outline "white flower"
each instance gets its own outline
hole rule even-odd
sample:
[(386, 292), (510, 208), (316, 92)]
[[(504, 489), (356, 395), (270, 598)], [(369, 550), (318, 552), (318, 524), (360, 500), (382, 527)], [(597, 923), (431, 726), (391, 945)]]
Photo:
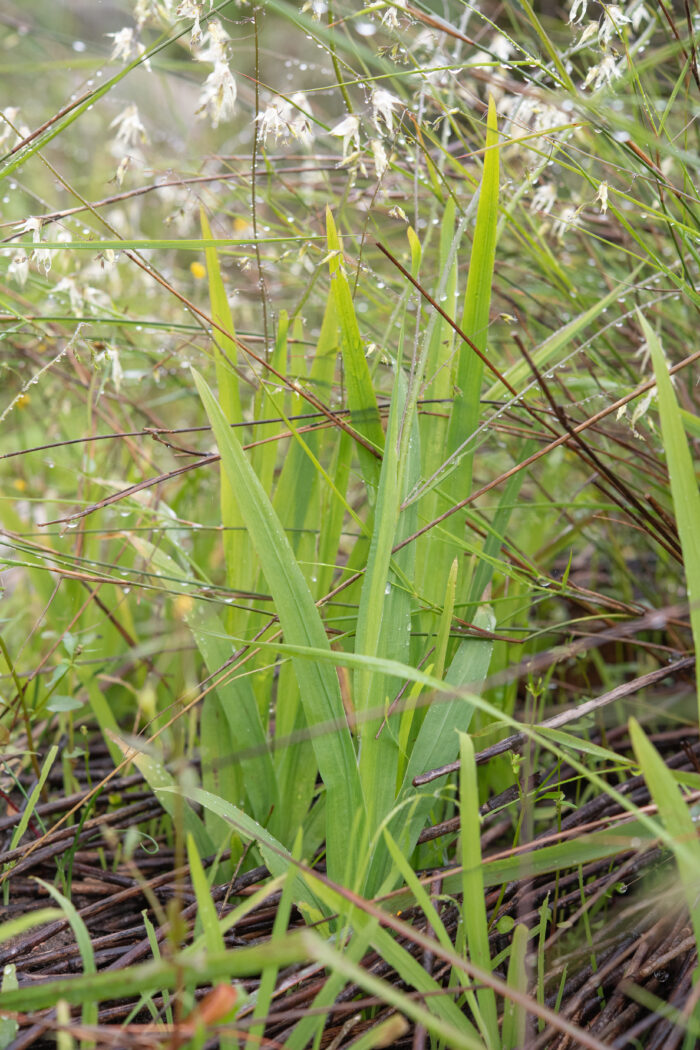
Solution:
[(588, 4), (588, 0), (573, 0), (570, 10), (568, 24), (581, 24), (586, 14)]
[(286, 143), (289, 139), (291, 130), (290, 123), (291, 107), (285, 99), (277, 96), (264, 111), (256, 116), (255, 120), (259, 125), (259, 131), (265, 145), (269, 135), (273, 135), (276, 143), (281, 140)]
[(383, 88), (378, 88), (373, 91), (371, 97), (371, 102), (373, 109), (373, 119), (378, 131), (380, 130), (379, 125), (379, 118), (383, 120), (390, 134), (393, 130), (393, 111), (395, 107), (402, 105), (401, 100)]
[(200, 21), (201, 13), (201, 3), (196, 2), (196, 0), (182, 0), (176, 10), (176, 18), (192, 18), (193, 22), (190, 40), (190, 44), (192, 48), (196, 48), (201, 44), (203, 37)]
[(588, 71), (583, 87), (587, 88), (592, 82), (594, 91), (600, 90), (598, 89), (609, 84), (615, 79), (621, 76), (621, 70), (613, 53), (609, 52), (603, 56), (600, 63), (591, 67)]
[(311, 108), (309, 101), (304, 93), (300, 91), (293, 94), (290, 98), (290, 103), (294, 111), (291, 119), (290, 128), (295, 137), (301, 141), (307, 143), (311, 142), (313, 137), (310, 119), (306, 114), (310, 112)]
[(321, 17), (326, 13), (328, 6), (326, 0), (306, 0), (302, 7), (302, 14), (310, 10), (313, 18), (316, 21), (320, 21)]
[[(41, 236), (42, 220), (37, 217), (29, 217), (22, 225), (19, 232), (23, 234), (28, 233), (32, 233), (32, 239), (35, 244), (40, 244)], [(49, 249), (35, 248), (31, 257), (31, 261), (35, 263), (37, 267), (42, 266), (47, 275), (51, 268), (52, 262), (51, 252)]]
[(499, 59), (502, 64), (508, 62), (514, 51), (514, 47), (511, 41), (501, 33), (497, 33), (492, 38), (490, 44), (491, 53)]
[(388, 161), (386, 153), (382, 143), (379, 139), (373, 138), (370, 142), (374, 160), (375, 170), (378, 179), (381, 179), (383, 175), (388, 168)]
[(144, 143), (148, 141), (146, 130), (140, 118), (136, 105), (131, 104), (124, 110), (110, 123), (110, 127), (117, 127), (116, 139), (118, 143), (128, 148), (140, 142)]
[(199, 61), (213, 63), (211, 64), (227, 63), (226, 45), (230, 38), (221, 25), (217, 20), (211, 20), (207, 25), (207, 50), (200, 53), (197, 57)]
[(311, 132), (309, 118), (303, 113), (298, 110), (310, 109), (310, 104), (303, 92), (297, 92), (288, 100), (280, 96), (275, 97), (268, 107), (254, 119), (258, 122), (264, 143), (271, 133), (277, 141), (289, 142), (290, 136), (307, 142), (311, 141)]
[(13, 257), (8, 268), (8, 276), (14, 278), (20, 288), (24, 288), (29, 272), (29, 258), (23, 248)]
[(237, 89), (235, 80), (226, 62), (217, 60), (213, 71), (208, 77), (203, 86), (199, 100), (200, 104), (197, 113), (209, 115), (213, 127), (216, 128), (222, 120), (230, 119), (234, 112), (237, 95)]
[(343, 160), (348, 160), (351, 144), (356, 151), (359, 146), (359, 118), (353, 115), (349, 115), (331, 130), (330, 134), (334, 136), (343, 138)]
[(600, 205), (600, 210), (602, 214), (606, 214), (608, 205), (608, 185), (606, 181), (600, 183), (596, 200)]
[(577, 228), (580, 224), (579, 213), (580, 209), (570, 206), (563, 210), (560, 216), (553, 225), (552, 232), (558, 241), (561, 241), (569, 230)]
[(391, 29), (395, 29), (399, 27), (398, 10), (404, 11), (406, 7), (406, 0), (392, 0), (394, 1), (387, 5), (387, 9), (381, 17), (382, 24)]
[(533, 195), (530, 207), (530, 211), (539, 211), (548, 214), (556, 200), (556, 189), (553, 183), (544, 183), (537, 187)]
[(587, 42), (597, 35), (598, 31), (598, 23), (590, 21), (584, 28), (576, 44), (576, 48), (582, 48), (585, 46), (591, 46)]
[(614, 33), (619, 35), (619, 30), (622, 25), (632, 22), (631, 20), (618, 5), (604, 5), (598, 36), (599, 45), (605, 51)]
[(110, 61), (116, 61), (120, 60), (128, 64), (131, 58), (139, 53), (138, 43), (135, 37), (134, 29), (131, 27), (125, 27), (116, 32), (105, 34), (112, 38), (114, 42), (110, 56)]

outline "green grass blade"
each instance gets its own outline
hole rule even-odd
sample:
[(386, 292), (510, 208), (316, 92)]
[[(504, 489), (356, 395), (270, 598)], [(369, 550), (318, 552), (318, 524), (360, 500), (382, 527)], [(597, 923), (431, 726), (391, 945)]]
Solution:
[(27, 931), (37, 926), (54, 921), (63, 917), (62, 910), (55, 908), (43, 908), (11, 920), (6, 921), (0, 924), (0, 944), (21, 936)]
[[(349, 285), (342, 267), (342, 248), (331, 210), (327, 209), (326, 215), (328, 248), (331, 255), (329, 262), (331, 287), (338, 320), (349, 406), (353, 425), (376, 449), (381, 450), (385, 443), (375, 393), (355, 312)], [(379, 479), (379, 460), (363, 447), (359, 445), (358, 452), (363, 473), (372, 499)]]
[[(268, 1015), (278, 976), (278, 968), (272, 964), (263, 971), (259, 987), (253, 1017), (260, 1020), (257, 1025), (251, 1025), (246, 1045), (249, 1050), (256, 1050), (262, 1043), (265, 1026), (265, 1019)], [(294, 900), (293, 893), (297, 879), (295, 869), (290, 866), (275, 914), (272, 933), (272, 940), (284, 939), (286, 935), (292, 907)], [(302, 849), (302, 834), (299, 828), (292, 852), (294, 860), (300, 860)]]
[(208, 881), (193, 836), (188, 833), (186, 843), (190, 875), (197, 903), (197, 918), (201, 926), (205, 945), (207, 952), (212, 953), (225, 951), (225, 945), (219, 924), (219, 918), (212, 898)]
[[(461, 324), (462, 329), (481, 351), (486, 349), (498, 222), (499, 178), (499, 143), (495, 102), (490, 97), (487, 121), (486, 147), (477, 214)], [(460, 348), (455, 377), (456, 391), (449, 423), (447, 439), (447, 455), (454, 453), (477, 427), (479, 423), (481, 390), (484, 366), (481, 359), (464, 343)], [(463, 496), (471, 490), (473, 452), (463, 457), (459, 469), (451, 475), (448, 484), (450, 494)]]
[[(266, 821), (271, 811), (279, 802), (274, 765), (250, 677), (243, 676), (226, 681), (215, 689), (215, 703), (220, 706), (226, 720), (233, 748), (227, 754), (224, 745), (208, 755), (211, 765), (223, 760), (230, 768), (232, 763), (240, 766), (243, 785), (255, 818), (260, 821)], [(226, 663), (231, 654), (231, 647), (220, 619), (208, 606), (196, 606), (187, 617), (187, 621), (209, 672), (213, 674)], [(242, 752), (242, 757), (237, 759), (237, 752)]]
[[(228, 477), (235, 490), (246, 525), (266, 576), (285, 637), (292, 644), (317, 647), (330, 653), (330, 645), (318, 611), (277, 516), (210, 390), (202, 378), (195, 372), (195, 381), (211, 423)], [(316, 724), (333, 723), (339, 728), (332, 734), (312, 737), (319, 770), (326, 787), (328, 862), (334, 872), (345, 867), (347, 847), (346, 834), (363, 803), (353, 743), (345, 719), (337, 674), (329, 666), (314, 662), (296, 661), (295, 668), (308, 725), (312, 729)]]
[[(36, 878), (37, 882), (52, 896), (62, 910), (72, 929), (81, 957), (84, 975), (90, 977), (96, 974), (96, 967), (93, 948), (90, 934), (84, 921), (71, 901), (62, 894), (56, 887), (42, 879)], [(98, 1017), (97, 1004), (88, 1000), (82, 1006), (82, 1025), (96, 1025)]]
[[(388, 425), (385, 452), (380, 476), (369, 556), (363, 582), (356, 628), (355, 652), (374, 657), (387, 655), (388, 635), (404, 626), (385, 619), (392, 614), (387, 608), (387, 591), (391, 592), (389, 572), (399, 513), (401, 486), (398, 442), (399, 424), (405, 400), (406, 392), (401, 373), (397, 372)], [(369, 827), (371, 835), (393, 804), (396, 778), (397, 749), (389, 733), (383, 732), (376, 738), (383, 715), (386, 700), (384, 676), (378, 675), (365, 665), (354, 673), (354, 694), (356, 711), (360, 721), (360, 774), (368, 807)]]
[[(422, 1025), (437, 1039), (441, 1040), (453, 1050), (483, 1050), (483, 1045), (479, 1039), (470, 1035), (466, 1028), (465, 1020), (461, 1017), (459, 1027), (423, 1007), (416, 999), (407, 995), (395, 985), (373, 976), (366, 970), (309, 931), (304, 931), (302, 936), (310, 954), (329, 969), (342, 975), (346, 981), (356, 984), (370, 995), (377, 996), (380, 1001), (387, 1003), (416, 1023)], [(427, 974), (423, 971), (424, 980), (420, 982), (419, 989), (428, 983)], [(436, 1000), (430, 1000), (432, 1005)]]
[(202, 821), (193, 808), (186, 803), (183, 798), (174, 799), (171, 793), (183, 794), (172, 775), (168, 771), (162, 761), (158, 761), (152, 755), (137, 750), (116, 737), (116, 741), (119, 745), (125, 757), (132, 761), (173, 821), (182, 820), (185, 832), (193, 836), (201, 855), (208, 855), (216, 852), (216, 847)]
[(53, 745), (50, 749), (40, 771), (40, 775), (30, 795), (11, 838), (9, 849), (14, 850), (20, 841), (28, 826), (48, 776), (58, 753), (58, 745)]
[(185, 951), (171, 960), (153, 961), (118, 971), (102, 972), (79, 977), (74, 976), (23, 986), (4, 995), (3, 1008), (9, 1011), (28, 1011), (51, 1008), (62, 998), (74, 1006), (128, 998), (135, 995), (180, 987), (184, 981), (200, 987), (217, 981), (256, 975), (273, 962), (281, 967), (300, 963), (308, 960), (308, 949), (297, 934), (292, 932), (284, 940), (241, 948), (213, 955), (201, 953), (190, 959)]
[[(215, 348), (216, 379), (221, 408), (230, 423), (240, 423), (243, 419), (239, 388), (239, 380), (235, 368), (238, 356), (233, 319), (225, 287), (221, 275), (216, 247), (207, 246), (205, 253), (212, 320), (228, 334), (225, 336), (218, 328), (214, 334)], [(200, 219), (203, 239), (211, 240), (211, 230), (203, 207), (200, 211)]]
[[(480, 836), (479, 795), (472, 739), (465, 733), (460, 733), (460, 798), (462, 866), (462, 918), (465, 941), (464, 947), (473, 963), (488, 973), (491, 969), (491, 960), (489, 948), (488, 925), (484, 896), (484, 885)], [(493, 989), (483, 988), (475, 992), (481, 1021), (480, 1027), (485, 1036), (487, 1044), (495, 1050), (499, 1043), (496, 1001)]]
[(635, 754), (648, 785), (652, 797), (658, 808), (660, 816), (671, 839), (671, 846), (677, 863), (684, 894), (690, 913), (696, 944), (700, 944), (700, 843), (692, 817), (679, 789), (664, 761), (644, 733), (636, 719), (630, 718), (629, 730)]
[[(19, 1024), (17, 1020), (0, 1013), (0, 1050), (6, 1050), (15, 1038), (19, 1028)], [(16, 971), (16, 966), (11, 963), (3, 967), (2, 979), (0, 987), (0, 1001), (3, 994), (7, 992), (16, 990), (18, 986)]]
[[(700, 653), (700, 493), (693, 462), (675, 394), (661, 345), (655, 333), (644, 317), (639, 313), (639, 319), (651, 355), (656, 378), (661, 427), (670, 478), (672, 495), (685, 570), (693, 641), (696, 653)], [(700, 712), (700, 678), (697, 678), (698, 706)]]
[[(518, 924), (513, 932), (507, 978), (508, 986), (521, 993), (527, 993), (527, 981), (526, 958), (529, 930), (524, 924)], [(525, 1045), (526, 1029), (526, 1013), (521, 1004), (506, 998), (502, 1025), (501, 1050), (514, 1050)]]
[[(404, 779), (403, 797), (412, 791), (411, 780), (421, 772), (436, 767), (454, 759), (458, 753), (458, 742), (457, 731), (467, 732), (475, 707), (462, 696), (433, 703), (429, 706), (411, 755)], [(477, 693), (487, 673), (491, 657), (493, 643), (487, 639), (468, 638), (462, 640), (444, 679), (443, 689), (468, 687)], [(492, 631), (495, 622), (492, 614), (485, 610), (479, 613), (475, 619), (476, 625)]]
[[(231, 803), (199, 788), (191, 788), (187, 794), (191, 800), (215, 813), (224, 819), (244, 837), (255, 842), (259, 845), (264, 860), (270, 872), (276, 876), (285, 876), (289, 870), (292, 858), (290, 852), (268, 831), (240, 809)], [(308, 893), (304, 896), (303, 889), (300, 898), (315, 914), (315, 919), (320, 916), (318, 901)]]

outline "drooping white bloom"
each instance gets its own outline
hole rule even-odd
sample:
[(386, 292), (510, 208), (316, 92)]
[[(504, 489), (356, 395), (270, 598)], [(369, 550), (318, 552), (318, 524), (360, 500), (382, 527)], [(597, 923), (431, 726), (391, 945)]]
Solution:
[(608, 206), (608, 183), (604, 181), (600, 183), (596, 200), (599, 204), (601, 213), (606, 214)]
[(200, 21), (202, 5), (194, 0), (181, 0), (181, 2), (176, 10), (176, 17), (181, 18), (192, 18), (193, 22), (190, 39), (190, 44), (193, 49), (201, 45), (203, 37)]
[(501, 33), (497, 33), (492, 36), (489, 47), (492, 53), (500, 60), (501, 64), (507, 63), (512, 56), (515, 49), (513, 44), (506, 36)]
[(207, 78), (202, 88), (197, 114), (208, 115), (211, 120), (212, 127), (216, 128), (222, 120), (230, 119), (234, 112), (237, 95), (237, 89), (235, 80), (226, 62), (217, 60), (213, 71)]
[(216, 20), (211, 20), (207, 25), (207, 33), (206, 40), (207, 46), (206, 50), (197, 55), (198, 60), (204, 62), (209, 62), (214, 64), (227, 62), (227, 44), (230, 38), (219, 22)]
[(25, 125), (17, 122), (20, 111), (19, 107), (5, 107), (0, 114), (0, 147), (17, 136), (20, 139), (26, 138), (30, 133), (29, 128)]
[(615, 79), (621, 76), (621, 69), (613, 53), (609, 52), (604, 55), (599, 64), (594, 65), (590, 67), (582, 87), (586, 88), (592, 83), (594, 92), (609, 84)]
[(402, 105), (401, 100), (382, 87), (373, 91), (371, 95), (371, 102), (373, 110), (373, 119), (378, 131), (380, 130), (379, 119), (383, 120), (389, 133), (393, 132), (393, 110)]
[(138, 45), (133, 27), (125, 27), (116, 32), (105, 34), (112, 38), (114, 42), (110, 56), (110, 61), (121, 61), (128, 63), (132, 57), (138, 54)]
[(381, 179), (389, 166), (386, 152), (382, 143), (379, 139), (371, 138), (370, 143), (373, 155), (375, 170), (378, 179)]
[(69, 297), (70, 307), (74, 314), (78, 314), (81, 312), (84, 304), (83, 296), (74, 279), (70, 277), (63, 277), (53, 288), (54, 294), (66, 293)]
[(631, 22), (630, 18), (619, 5), (612, 4), (610, 5), (603, 5), (603, 13), (600, 24), (598, 35), (598, 41), (600, 46), (603, 50), (607, 49), (609, 42), (615, 34), (619, 35), (620, 27)]
[(354, 115), (348, 115), (337, 125), (330, 132), (330, 134), (343, 139), (343, 161), (347, 160), (350, 154), (351, 145), (355, 151), (359, 148), (359, 118)]
[(326, 13), (328, 6), (326, 0), (306, 0), (302, 7), (302, 13), (309, 11), (311, 11), (312, 17), (315, 21), (320, 21), (321, 17)]
[(287, 143), (291, 136), (306, 142), (311, 141), (311, 132), (309, 119), (301, 110), (309, 110), (309, 102), (303, 92), (297, 92), (288, 100), (280, 96), (273, 99), (268, 107), (255, 118), (264, 142), (266, 143), (268, 135), (273, 135), (276, 143), (280, 141)]
[(530, 206), (530, 210), (534, 212), (542, 212), (548, 215), (556, 199), (556, 189), (554, 183), (543, 183), (537, 187), (533, 195)]
[(110, 127), (117, 127), (116, 138), (118, 143), (128, 148), (148, 141), (146, 130), (140, 118), (137, 106), (132, 104), (127, 107), (110, 123)]
[(573, 0), (570, 10), (568, 24), (581, 24), (586, 14), (588, 4), (588, 0)]
[(598, 35), (598, 23), (590, 21), (584, 28), (576, 44), (576, 48), (582, 48), (585, 46), (591, 46), (588, 42)]
[(577, 228), (580, 224), (579, 211), (581, 210), (571, 205), (562, 211), (559, 218), (553, 223), (552, 232), (555, 238), (559, 241), (563, 240), (566, 233), (573, 229)]
[(13, 257), (8, 268), (8, 276), (14, 278), (19, 287), (23, 288), (26, 282), (29, 271), (29, 258), (23, 248)]
[(313, 136), (311, 122), (307, 114), (311, 112), (311, 106), (309, 101), (304, 92), (300, 91), (294, 93), (290, 98), (290, 103), (293, 109), (290, 126), (294, 136), (304, 143), (311, 143)]
[(391, 29), (399, 28), (398, 11), (402, 11), (406, 9), (406, 0), (393, 0), (387, 5), (387, 9), (382, 15), (381, 20), (382, 24)]
[(290, 133), (290, 105), (286, 100), (278, 96), (267, 106), (265, 110), (257, 115), (255, 120), (259, 125), (259, 131), (265, 145), (270, 134), (277, 144), (281, 139), (285, 143), (289, 141)]
[[(23, 234), (31, 233), (33, 242), (38, 245), (41, 241), (41, 236), (42, 220), (38, 217), (30, 216), (20, 227), (19, 232)], [(35, 248), (31, 257), (31, 261), (35, 263), (37, 267), (41, 266), (47, 275), (51, 267), (52, 263), (51, 250), (43, 248)]]

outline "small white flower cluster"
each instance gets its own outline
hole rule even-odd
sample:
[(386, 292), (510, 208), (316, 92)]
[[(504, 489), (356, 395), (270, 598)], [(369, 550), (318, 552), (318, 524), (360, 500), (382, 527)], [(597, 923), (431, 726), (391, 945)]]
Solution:
[(112, 155), (119, 161), (115, 178), (118, 185), (122, 185), (125, 175), (131, 166), (143, 167), (145, 160), (139, 145), (145, 144), (149, 141), (146, 129), (141, 119), (136, 105), (130, 104), (110, 122), (110, 128), (115, 128), (116, 132), (111, 148)]
[[(144, 45), (138, 40), (134, 27), (125, 27), (120, 30), (106, 35), (112, 38), (114, 42), (110, 56), (110, 61), (121, 61), (127, 64), (144, 54), (146, 49)], [(148, 68), (150, 68), (146, 62)]]
[[(207, 32), (203, 39), (204, 49), (194, 54), (198, 61), (213, 64), (214, 68), (205, 81), (200, 96), (197, 114), (209, 117), (213, 128), (217, 128), (221, 122), (229, 119), (233, 116), (237, 95), (237, 86), (228, 64), (227, 46), (229, 39), (228, 35), (217, 20), (210, 20), (207, 24)], [(189, 4), (192, 0), (185, 0)]]
[(280, 142), (287, 144), (292, 138), (298, 140), (305, 144), (309, 144), (312, 140), (311, 124), (308, 115), (310, 111), (310, 104), (304, 92), (296, 92), (288, 99), (277, 95), (261, 114), (260, 112), (255, 119), (259, 126), (259, 131), (265, 145), (269, 136), (272, 135), (276, 144)]
[[(203, 31), (201, 21), (206, 0), (181, 0), (173, 13), (173, 0), (138, 0), (135, 7), (136, 29), (128, 26), (108, 35), (114, 40), (110, 59), (128, 63), (145, 53), (145, 48), (138, 39), (137, 33), (145, 24), (155, 18), (164, 16), (168, 21), (173, 18), (192, 18), (190, 42), (194, 58), (198, 61), (213, 65), (213, 69), (202, 86), (197, 114), (209, 118), (213, 127), (218, 127), (221, 122), (230, 119), (235, 111), (237, 92), (236, 82), (229, 67), (228, 50), (229, 37), (219, 21), (210, 18)], [(213, 0), (208, 1), (209, 12), (213, 7)]]
[[(372, 119), (377, 135), (370, 137), (369, 143), (372, 153), (376, 175), (380, 180), (389, 166), (389, 160), (381, 138), (383, 132), (393, 135), (394, 125), (394, 111), (404, 105), (400, 99), (383, 88), (376, 88), (371, 92)], [(360, 151), (360, 117), (354, 114), (349, 114), (339, 123), (331, 129), (330, 134), (343, 140), (341, 166), (357, 164), (362, 174), (367, 175)]]
[[(620, 57), (614, 46), (615, 39), (623, 36), (623, 27), (630, 26), (632, 33), (637, 33), (644, 22), (648, 21), (653, 17), (645, 5), (645, 0), (633, 0), (625, 9), (617, 4), (601, 3), (603, 11), (598, 22), (590, 21), (585, 24), (576, 45), (576, 51), (591, 46), (596, 41), (601, 54), (600, 60), (589, 67), (582, 85), (583, 89), (591, 87), (594, 92), (610, 85), (623, 74), (627, 60)], [(582, 26), (587, 12), (588, 0), (573, 0), (569, 13), (569, 24), (573, 26)], [(626, 53), (630, 42), (628, 41), (625, 48)]]
[[(48, 274), (52, 264), (52, 255), (51, 250), (39, 247), (35, 247), (30, 257), (23, 248), (18, 249), (12, 258), (8, 268), (8, 276), (14, 279), (20, 288), (24, 287), (28, 277), (30, 262)], [(42, 221), (40, 217), (31, 216), (19, 226), (18, 233), (23, 234), (32, 233), (32, 242), (36, 245), (41, 245), (41, 235)]]

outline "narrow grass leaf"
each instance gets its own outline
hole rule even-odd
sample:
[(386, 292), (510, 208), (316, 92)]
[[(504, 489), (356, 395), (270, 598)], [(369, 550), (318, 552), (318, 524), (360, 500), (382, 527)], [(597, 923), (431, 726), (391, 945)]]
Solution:
[[(285, 638), (292, 644), (316, 647), (330, 654), (330, 645), (319, 614), (283, 529), (257, 477), (248, 463), (239, 442), (229, 427), (213, 395), (204, 380), (195, 371), (194, 378), (215, 435), (225, 470), (234, 489), (253, 544), (256, 549), (273, 597)], [(333, 723), (339, 727), (332, 735), (313, 735), (313, 744), (320, 773), (326, 786), (326, 824), (329, 868), (335, 872), (344, 870), (347, 854), (347, 829), (352, 826), (354, 816), (363, 806), (362, 796), (353, 744), (345, 719), (337, 673), (325, 663), (296, 660), (295, 667), (308, 726), (312, 729), (316, 724)]]
[[(484, 351), (486, 347), (497, 235), (499, 190), (499, 142), (495, 101), (490, 96), (487, 120), (486, 146), (475, 228), (461, 323), (462, 329), (479, 349)], [(450, 417), (447, 439), (447, 455), (453, 454), (477, 427), (480, 413), (480, 399), (484, 366), (481, 360), (467, 344), (461, 344), (455, 376), (456, 392)], [(473, 452), (462, 459), (459, 469), (451, 474), (447, 484), (453, 497), (458, 491), (461, 498), (471, 490)]]
[[(19, 1024), (17, 1020), (0, 1013), (0, 1050), (6, 1050), (15, 1038), (19, 1028)], [(13, 964), (7, 964), (3, 969), (0, 996), (9, 991), (15, 991), (18, 987), (18, 983), (16, 971), (16, 966)]]
[[(659, 410), (664, 447), (666, 452), (672, 495), (685, 569), (693, 640), (696, 653), (700, 653), (700, 493), (692, 458), (680, 414), (680, 410), (661, 345), (654, 331), (642, 315), (637, 314), (652, 358), (657, 385)], [(697, 680), (698, 707), (700, 711), (700, 676)]]
[[(80, 953), (85, 977), (91, 977), (96, 974), (96, 967), (93, 948), (90, 934), (84, 921), (71, 901), (67, 898), (53, 885), (37, 877), (35, 881), (45, 889), (55, 900), (63, 912), (71, 927)], [(88, 1001), (83, 1004), (82, 1015), (82, 1025), (96, 1025), (98, 1018), (97, 1006), (94, 1002)]]
[[(527, 926), (519, 922), (513, 932), (507, 978), (508, 986), (523, 994), (527, 992), (527, 980), (526, 957), (529, 932)], [(501, 1050), (514, 1050), (525, 1045), (527, 1014), (520, 1002), (506, 998), (505, 1000), (501, 1039)]]
[[(472, 962), (489, 973), (491, 965), (482, 863), (478, 784), (472, 739), (465, 733), (460, 733), (460, 805), (461, 827), (462, 896), (462, 919), (465, 941), (465, 948)], [(496, 1048), (499, 1041), (496, 1002), (493, 989), (486, 987), (476, 991), (482, 1031), (489, 1046)]]
[(14, 851), (25, 832), (31, 819), (47, 778), (50, 772), (58, 753), (58, 745), (52, 745), (42, 766), (39, 777), (30, 795), (11, 838), (9, 849)]
[[(421, 1024), (434, 1038), (442, 1040), (453, 1050), (483, 1050), (483, 1042), (467, 1033), (463, 1018), (459, 1027), (448, 1022), (430, 1011), (395, 985), (373, 976), (363, 967), (357, 965), (326, 942), (322, 941), (309, 931), (304, 931), (302, 935), (310, 955), (333, 971), (342, 974), (346, 981), (351, 982), (411, 1019), (417, 1024)], [(428, 1000), (433, 1006), (435, 1000)]]
[(684, 894), (690, 913), (696, 944), (700, 944), (700, 842), (697, 836), (697, 831), (687, 805), (676, 783), (662, 758), (648, 739), (636, 719), (631, 718), (629, 722), (630, 736), (637, 760), (643, 772), (652, 797), (658, 808), (660, 816), (671, 839), (671, 846), (677, 863)]
[[(381, 450), (384, 445), (384, 437), (375, 393), (355, 312), (349, 285), (342, 266), (342, 248), (331, 210), (327, 207), (326, 218), (331, 287), (337, 314), (349, 406), (353, 425), (376, 449)], [(358, 452), (364, 476), (372, 501), (379, 479), (379, 461), (366, 449), (359, 445)]]
[[(243, 419), (239, 388), (239, 379), (235, 370), (238, 354), (233, 319), (225, 286), (222, 279), (219, 265), (217, 249), (212, 246), (206, 246), (205, 252), (212, 320), (219, 326), (213, 335), (215, 347), (216, 378), (221, 408), (230, 423), (240, 423)], [(201, 207), (200, 218), (203, 240), (211, 240), (211, 232), (205, 211)], [(218, 329), (224, 329), (225, 335)]]
[(154, 961), (117, 971), (111, 971), (51, 980), (38, 984), (24, 985), (4, 995), (3, 1008), (8, 1011), (28, 1011), (52, 1008), (61, 997), (72, 1005), (82, 1005), (123, 999), (146, 992), (154, 992), (164, 988), (171, 990), (188, 983), (196, 986), (205, 986), (216, 981), (259, 975), (264, 967), (273, 962), (281, 967), (302, 963), (308, 959), (308, 949), (297, 932), (291, 932), (287, 937), (273, 944), (269, 942), (215, 954), (200, 954), (190, 959), (184, 952), (169, 960)]
[(219, 919), (199, 853), (192, 835), (188, 834), (186, 840), (187, 852), (190, 876), (197, 903), (197, 919), (201, 924), (206, 950), (211, 953), (225, 951), (225, 946), (223, 936), (219, 927)]
[(54, 921), (63, 917), (63, 912), (56, 908), (43, 908), (17, 918), (4, 921), (0, 925), (0, 944), (20, 937), (29, 930), (37, 926)]
[[(124, 756), (134, 763), (163, 807), (173, 820), (181, 820), (185, 831), (193, 836), (201, 855), (208, 855), (216, 851), (216, 846), (210, 837), (202, 821), (192, 807), (187, 804), (177, 783), (162, 761), (157, 761), (154, 757), (127, 744), (119, 736), (114, 737)], [(176, 793), (180, 795), (179, 799), (172, 797)]]

